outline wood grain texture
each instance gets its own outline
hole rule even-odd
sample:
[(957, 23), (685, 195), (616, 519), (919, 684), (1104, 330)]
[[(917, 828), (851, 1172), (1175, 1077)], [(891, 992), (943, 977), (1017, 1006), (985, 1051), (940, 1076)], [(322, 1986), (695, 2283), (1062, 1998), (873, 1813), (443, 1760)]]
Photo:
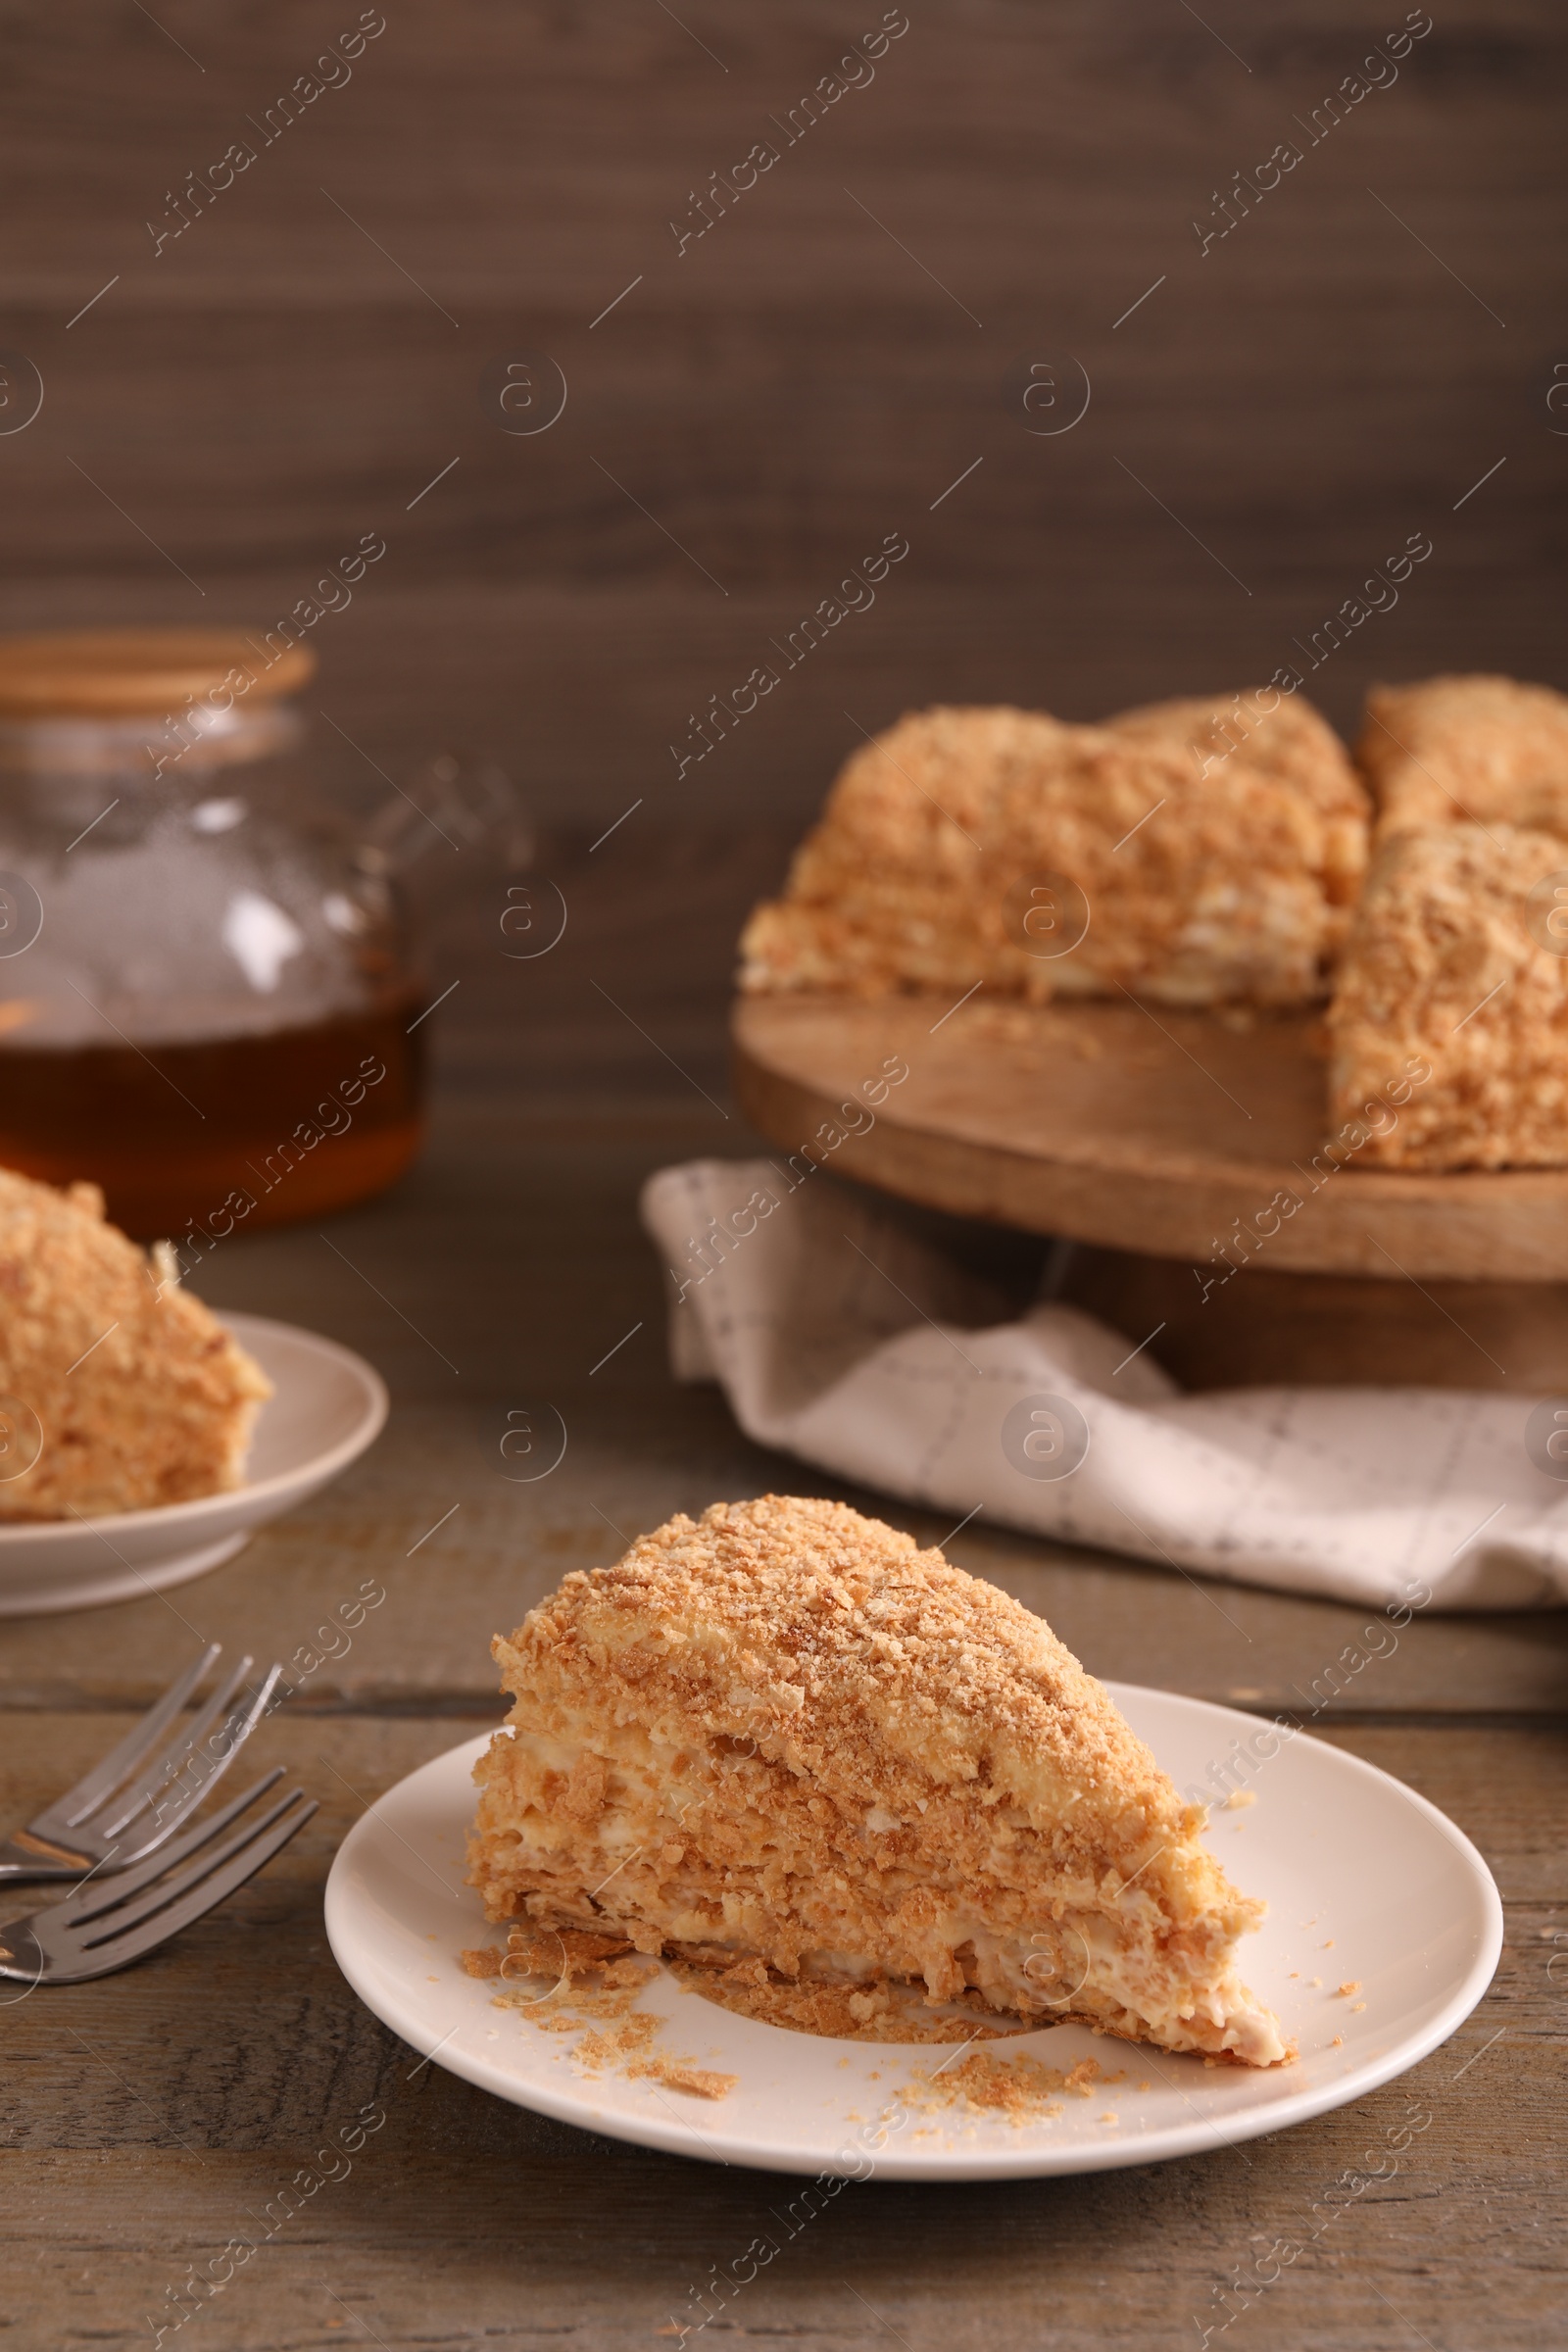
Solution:
[(1347, 1151), (1340, 1165), (1326, 1153), (1325, 1061), (1313, 1049), (1316, 1015), (1270, 1018), (1237, 1029), (1214, 1017), (1124, 1003), (1031, 1006), (897, 996), (868, 1003), (787, 995), (739, 998), (733, 1015), (739, 1096), (756, 1124), (786, 1150), (801, 1148), (887, 1058), (903, 1059), (910, 1074), (883, 1102), (876, 1125), (857, 1141), (856, 1174), (924, 1203), (1016, 1227), (1226, 1269), (1258, 1255), (1268, 1270), (1454, 1280), (1559, 1284), (1568, 1274), (1568, 1174), (1558, 1170), (1443, 1173), (1359, 1168)]
[[(429, 733), (492, 736), (551, 812), (610, 820), (642, 792), (654, 822), (808, 812), (856, 735), (931, 697), (1037, 702), (1081, 718), (1150, 696), (1266, 677), (1414, 530), (1435, 546), (1402, 596), (1312, 673), (1310, 688), (1348, 726), (1367, 679), (1467, 665), (1558, 675), (1548, 586), (1561, 545), (1548, 514), (1566, 447), (1545, 405), (1559, 350), (1563, 195), (1554, 165), (1565, 31), (1544, 0), (1463, 0), (1332, 130), (1312, 113), (1403, 14), (1302, 1), (1210, 25), (1158, 0), (1042, 12), (1018, 0), (940, 0), (877, 60), (875, 78), (790, 139), (790, 111), (882, 12), (812, 0), (767, 16), (414, 0), (289, 129), (269, 132), (267, 110), (357, 14), (313, 0), (221, 18), (191, 0), (157, 14), (89, 0), (69, 36), (37, 0), (15, 0), (1, 114), (25, 187), (3, 231), (8, 337), (43, 373), (42, 415), (0, 444), (9, 523), (4, 621), (275, 619), (363, 530), (383, 531), (389, 553), (347, 610), (318, 628), (323, 703), (384, 763)], [(892, 529), (912, 549), (872, 609), (840, 628), (726, 747), (677, 783), (668, 745)], [(481, 397), (489, 368), (521, 350), (550, 353), (570, 388), (561, 421), (534, 436), (505, 433)], [(670, 227), (761, 138), (780, 161), (682, 250)], [(1287, 139), (1302, 160), (1224, 234), (1220, 195)], [(257, 159), (216, 197), (193, 184), (239, 138)], [(1023, 410), (1034, 365), (1055, 368), (1054, 410)], [(1066, 414), (1081, 366), (1093, 394), (1080, 425), (1042, 433)]]
[[(371, 1355), (394, 1386), (388, 1434), (343, 1481), (196, 1586), (108, 1611), (8, 1626), (0, 1683), (0, 1812), (21, 1819), (99, 1754), (198, 1631), (286, 1656), (368, 1576), (387, 1591), (343, 1656), (261, 1731), (248, 1763), (282, 1762), (323, 1804), (311, 1828), (241, 1896), (139, 1971), (6, 2012), (0, 2306), (23, 2341), (147, 2341), (190, 2265), (203, 2266), (368, 2101), (388, 2118), (342, 2179), (270, 2241), (200, 2325), (233, 2352), (380, 2340), (392, 2347), (565, 2339), (598, 2352), (654, 2335), (787, 2201), (776, 2182), (608, 2143), (490, 2100), (406, 2050), (361, 2008), (329, 1961), (319, 1888), (343, 1829), (396, 1778), (500, 1712), (486, 1641), (569, 1567), (592, 1564), (670, 1510), (772, 1485), (827, 1488), (935, 1539), (944, 1527), (747, 1446), (711, 1390), (675, 1391), (660, 1360), (661, 1279), (631, 1211), (641, 1170), (737, 1132), (665, 1070), (664, 1093), (617, 1115), (595, 1103), (624, 1026), (610, 1012), (577, 1107), (533, 1108), (526, 1037), (484, 1090), (470, 1040), (424, 1164), (395, 1195), (332, 1224), (348, 1268), (310, 1230), (271, 1232), (217, 1253), (204, 1281), (215, 1298), (315, 1323)], [(1271, 2346), (1391, 2352), (1403, 2339), (1383, 2296), (1434, 2342), (1534, 2347), (1557, 2325), (1561, 1990), (1546, 1974), (1568, 1904), (1562, 1874), (1561, 1646), (1568, 1615), (1414, 1621), (1360, 1690), (1311, 1718), (1311, 1684), (1356, 1627), (1356, 1612), (1152, 1570), (967, 1528), (953, 1554), (1041, 1609), (1098, 1669), (1294, 1712), (1420, 1788), (1481, 1841), (1508, 1896), (1509, 1952), (1484, 2008), (1414, 2076), (1346, 2112), (1243, 2152), (1086, 2180), (920, 2191), (873, 2183), (793, 2237), (734, 2316), (737, 2328), (853, 2351), (893, 2331), (913, 2347), (1038, 2342), (1041, 2308), (1068, 2340), (1106, 2348), (1181, 2340), (1260, 2242), (1312, 2230), (1311, 2204), (1418, 2102), (1433, 2119), (1404, 2169), (1336, 2222), (1249, 2322)], [(535, 1487), (508, 1487), (498, 1445), (507, 1405), (539, 1389), (562, 1401), (573, 1442), (561, 1470)], [(597, 968), (636, 1014), (717, 1057), (725, 994), (639, 993), (634, 939)], [(593, 1351), (643, 1318), (647, 1327), (592, 1378)]]
[[(1552, 601), (1564, 448), (1544, 400), (1560, 358), (1562, 19), (1542, 0), (1463, 0), (1233, 233), (1201, 255), (1192, 226), (1402, 17), (1330, 0), (1254, 12), (941, 0), (710, 233), (678, 254), (668, 224), (881, 15), (823, 0), (759, 13), (551, 0), (411, 0), (331, 90), (157, 255), (147, 228), (355, 18), (358, 7), (11, 2), (1, 110), (15, 184), (0, 235), (4, 336), (43, 373), (43, 412), (0, 446), (8, 527), (0, 626), (276, 620), (365, 530), (388, 542), (349, 608), (318, 624), (319, 707), (400, 781), (440, 742), (490, 739), (558, 832), (540, 855), (571, 904), (566, 939), (537, 964), (503, 958), (501, 877), (424, 872), (443, 957), (439, 1114), (431, 1152), (399, 1192), (331, 1226), (347, 1266), (306, 1229), (227, 1244), (201, 1277), (212, 1298), (329, 1330), (381, 1365), (396, 1396), (387, 1437), (346, 1479), (201, 1584), (108, 1612), (9, 1625), (0, 1651), (0, 1796), (21, 1816), (83, 1767), (200, 1629), (286, 1655), (368, 1575), (389, 1597), (257, 1741), (323, 1798), (312, 1828), (244, 1895), (138, 1972), (4, 2012), (0, 2313), (17, 2344), (152, 2342), (147, 2314), (368, 2098), (388, 2116), (356, 2164), (197, 2326), (227, 2352), (383, 2344), (619, 2347), (647, 2340), (768, 2221), (777, 2183), (606, 2143), (488, 2100), (393, 2042), (350, 1995), (323, 1947), (318, 1888), (355, 1808), (496, 1708), (486, 1639), (558, 1577), (680, 1506), (803, 1482), (887, 1508), (741, 1440), (714, 1391), (676, 1391), (662, 1367), (661, 1275), (634, 1224), (636, 1181), (668, 1158), (752, 1149), (724, 1058), (732, 940), (857, 735), (928, 699), (1020, 700), (1083, 718), (1148, 697), (1268, 675), (1413, 530), (1435, 543), (1404, 594), (1311, 673), (1308, 690), (1347, 727), (1369, 678), (1475, 665), (1563, 681)], [(1249, 2151), (1081, 2181), (858, 2190), (798, 2237), (733, 2314), (733, 2332), (841, 2348), (1189, 2343), (1231, 2269), (1285, 2232), (1418, 2094), (1435, 2117), (1399, 2178), (1361, 2200), (1233, 2333), (1277, 2352), (1535, 2347), (1562, 2332), (1561, 1988), (1546, 1974), (1567, 1916), (1556, 1738), (1567, 1613), (1413, 1621), (1370, 1687), (1316, 1724), (1419, 1786), (1481, 1840), (1509, 1897), (1509, 1950), (1486, 2006), (1405, 2084)], [(969, 1529), (955, 1555), (1029, 1600), (1102, 1672), (1287, 1709), (1354, 1631), (1355, 1613)], [(668, 748), (891, 529), (911, 543), (884, 589), (683, 778)], [(495, 363), (541, 349), (565, 372), (568, 407), (547, 433), (509, 435), (481, 400)], [(498, 1444), (509, 1408), (542, 1396), (571, 1424), (563, 1469), (534, 1488), (505, 1484)], [(1068, 433), (1032, 433), (1021, 401), (1030, 366), (1086, 368), (1092, 407)]]
[(1206, 1259), (1196, 1283), (1192, 1263), (1133, 1251), (1076, 1250), (1063, 1268), (1060, 1296), (1122, 1330), (1158, 1334), (1151, 1350), (1185, 1389), (1211, 1390), (1241, 1385), (1400, 1386), (1494, 1392), (1518, 1398), (1521, 1430), (1533, 1399), (1568, 1388), (1568, 1284), (1547, 1281), (1418, 1280), (1414, 1273), (1367, 1277), (1279, 1271), (1252, 1262), (1216, 1277), (1206, 1296), (1200, 1285), (1210, 1276)]
[[(1259, 2342), (1391, 2352), (1415, 2328), (1431, 2342), (1533, 2349), (1562, 2327), (1560, 2072), (1563, 1990), (1546, 1975), (1568, 1892), (1556, 1828), (1567, 1791), (1558, 1742), (1521, 1730), (1360, 1729), (1339, 1742), (1398, 1774), (1451, 1813), (1487, 1852), (1507, 1896), (1508, 1944), (1493, 1990), (1454, 2039), (1400, 2082), (1345, 2110), (1237, 2152), (1083, 2179), (935, 2188), (865, 2183), (792, 2235), (778, 2217), (797, 2185), (607, 2142), (495, 2101), (412, 2053), (363, 2010), (333, 1967), (321, 1928), (319, 1886), (336, 1838), (390, 1782), (451, 1741), (447, 1723), (310, 1723), (280, 1716), (257, 1735), (257, 1762), (280, 1761), (322, 1800), (318, 1818), (243, 1895), (138, 1969), (69, 1995), (34, 1994), (6, 2012), (0, 2302), (23, 2343), (152, 2340), (144, 2314), (168, 2315), (167, 2290), (223, 2247), (367, 2105), (387, 2118), (339, 2179), (265, 2245), (199, 2324), (232, 2352), (376, 2340), (395, 2347), (564, 2339), (596, 2352), (655, 2337), (702, 2280), (767, 2230), (783, 2250), (730, 2312), (734, 2331), (846, 2348), (898, 2336), (916, 2347), (1038, 2342), (1042, 2307), (1061, 2340), (1108, 2347), (1179, 2342), (1215, 2315), (1214, 2291), (1278, 2236), (1311, 2239), (1313, 2202), (1415, 2111), (1415, 2137), (1393, 2174), (1325, 2230), (1248, 2319)], [(24, 1808), (85, 1765), (116, 1720), (43, 1717), (0, 1785), (7, 1807)]]
[(835, 1167), (908, 1201), (1087, 1245), (1063, 1270), (1060, 1293), (1140, 1341), (1186, 1386), (1411, 1384), (1534, 1395), (1568, 1385), (1568, 1173), (1552, 1170), (1455, 1173), (1363, 1169), (1326, 1154), (1325, 1071), (1310, 1016), (1271, 1018), (1238, 1031), (1209, 1016), (1116, 1003), (1037, 1007), (898, 996), (869, 1003), (785, 995), (737, 999), (732, 1016), (737, 1096), (753, 1123), (785, 1152), (820, 1155), (815, 1140), (853, 1130), (864, 1076), (902, 1060), (909, 1074), (879, 1106), (874, 1125), (845, 1137)]
[[(331, 1250), (314, 1229), (277, 1230), (220, 1247), (195, 1280), (212, 1302), (314, 1327), (365, 1353), (389, 1382), (395, 1404), (387, 1434), (340, 1482), (257, 1537), (231, 1563), (188, 1587), (88, 1615), (8, 1621), (0, 1647), (0, 1707), (146, 1705), (198, 1636), (288, 1660), (368, 1577), (387, 1591), (346, 1653), (309, 1678), (308, 1709), (490, 1716), (498, 1688), (487, 1645), (569, 1571), (615, 1559), (626, 1541), (676, 1512), (765, 1491), (831, 1494), (937, 1543), (952, 1523), (746, 1441), (714, 1387), (676, 1388), (663, 1361), (666, 1279), (635, 1218), (637, 1188), (653, 1168), (707, 1152), (759, 1149), (738, 1125), (672, 1100), (682, 1080), (668, 1071), (670, 1094), (661, 1109), (537, 1113), (521, 1089), (515, 1102), (447, 1100), (423, 1163), (389, 1197), (331, 1221)], [(1364, 1612), (1012, 1535), (975, 1521), (955, 1541), (953, 1556), (1042, 1612), (1095, 1672), (1271, 1710), (1309, 1712), (1313, 1684), (1364, 1622)], [(1550, 1715), (1560, 1710), (1568, 1612), (1416, 1617), (1392, 1652), (1333, 1701), (1326, 1714)], [(501, 1447), (513, 1409), (557, 1408), (570, 1436), (560, 1469), (534, 1484), (512, 1483)], [(595, 1374), (591, 1367), (627, 1333), (626, 1344)], [(657, 1018), (627, 986), (621, 1000)]]

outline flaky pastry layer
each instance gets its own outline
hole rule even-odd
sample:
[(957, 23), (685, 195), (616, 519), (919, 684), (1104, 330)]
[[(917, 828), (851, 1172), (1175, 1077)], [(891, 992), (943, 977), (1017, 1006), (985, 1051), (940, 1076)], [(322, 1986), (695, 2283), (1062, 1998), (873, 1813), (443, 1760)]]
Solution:
[(1368, 692), (1365, 724), (1356, 748), (1357, 761), (1374, 789), (1379, 838), (1434, 826), (1473, 823), (1493, 827), (1509, 824), (1568, 837), (1568, 698), (1552, 689), (1497, 675), (1445, 675), (1397, 686), (1375, 686)]
[(1276, 2023), (1239, 1982), (1233, 1947), (1263, 1908), (1237, 1893), (1200, 1840), (1202, 1812), (1184, 1803), (1107, 1697), (1041, 1622), (1002, 1592), (840, 1504), (771, 1496), (677, 1519), (637, 1543), (616, 1567), (573, 1576), (496, 1649), (514, 1713), (475, 1771), (482, 1791), (469, 1858), (490, 1918), (524, 1917), (544, 1928), (609, 1928), (644, 1949), (768, 1966), (791, 1979), (922, 1984), (933, 2002), (971, 1991), (1012, 2016), (1082, 2019), (1109, 2032), (1265, 2065), (1288, 2055)]
[[(1329, 1018), (1331, 1109), (1336, 1125), (1358, 1121), (1369, 1130), (1357, 1158), (1382, 1165), (1443, 1169), (1568, 1165), (1568, 886), (1560, 906), (1551, 901), (1552, 876), (1568, 872), (1568, 844), (1549, 833), (1499, 824), (1449, 824), (1395, 833), (1379, 849), (1342, 967)], [(1390, 1122), (1373, 1107), (1391, 1070), (1415, 1065), (1429, 1071)], [(1548, 903), (1533, 906), (1530, 893), (1544, 884)]]
[(0, 1520), (59, 1518), (73, 1511), (92, 1516), (189, 1500), (239, 1486), (256, 1414), (272, 1390), (266, 1376), (201, 1301), (175, 1282), (172, 1254), (151, 1258), (105, 1219), (103, 1195), (95, 1185), (77, 1184), (63, 1191), (0, 1169)]
[[(1315, 712), (1290, 700), (1263, 715), (1255, 696), (1156, 705), (1091, 728), (1010, 709), (937, 709), (907, 716), (853, 756), (834, 786), (822, 818), (797, 854), (783, 898), (757, 907), (743, 935), (741, 984), (748, 991), (830, 990), (871, 997), (901, 989), (959, 993), (978, 984), (1034, 1001), (1129, 991), (1186, 1006), (1241, 1000), (1287, 1006), (1320, 997), (1365, 864), (1366, 798), (1339, 742)], [(1034, 895), (1065, 883), (1055, 903)]]

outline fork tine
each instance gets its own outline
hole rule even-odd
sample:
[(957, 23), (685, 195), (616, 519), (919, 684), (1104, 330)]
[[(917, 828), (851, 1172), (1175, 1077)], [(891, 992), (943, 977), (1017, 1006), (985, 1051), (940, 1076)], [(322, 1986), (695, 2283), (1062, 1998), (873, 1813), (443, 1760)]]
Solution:
[(220, 1654), (220, 1644), (209, 1643), (194, 1664), (177, 1678), (124, 1738), (74, 1787), (48, 1808), (46, 1817), (58, 1830), (74, 1829), (125, 1779), (162, 1736)]
[(222, 1807), (160, 1846), (151, 1857), (81, 1886), (64, 1899), (60, 1908), (70, 1907), (71, 1920), (77, 1926), (95, 1920), (190, 1858), (284, 1777), (279, 1765)]
[(128, 1784), (108, 1792), (103, 1804), (116, 1807), (116, 1819), (104, 1820), (101, 1810), (89, 1824), (94, 1834), (113, 1837), (152, 1793), (172, 1780), (224, 1709), (229, 1706), (255, 1661), (247, 1654), (220, 1684), (186, 1726), (180, 1727), (158, 1754)]
[[(300, 1792), (294, 1789), (277, 1798), (259, 1819), (246, 1822), (212, 1851), (200, 1851), (171, 1873), (166, 1862), (163, 1872), (136, 1891), (124, 1893), (117, 1903), (94, 1907), (85, 1921), (78, 1919), (74, 1930), (88, 1946), (100, 1943), (155, 1916), (220, 1866), (281, 1813)], [(212, 1847), (211, 1838), (202, 1843)], [(83, 1932), (88, 1925), (94, 1932)]]
[[(143, 1852), (172, 1833), (223, 1775), (265, 1711), (283, 1669), (278, 1664), (270, 1669), (260, 1688), (235, 1704), (232, 1699), (254, 1661), (246, 1657), (179, 1742), (174, 1742), (153, 1766), (114, 1797), (115, 1817), (92, 1822), (94, 1835), (114, 1839), (150, 1804), (155, 1827), (151, 1838), (138, 1840), (134, 1851)], [(157, 1801), (162, 1789), (171, 1788), (180, 1778), (187, 1762), (198, 1767), (189, 1781), (161, 1807)], [(226, 1709), (220, 1727), (209, 1737), (209, 1729), (220, 1710)], [(215, 1743), (226, 1736), (226, 1752), (214, 1753)]]
[(265, 1866), (319, 1809), (316, 1801), (306, 1798), (303, 1789), (295, 1788), (269, 1810), (262, 1820), (230, 1839), (210, 1862), (193, 1866), (177, 1884), (183, 1890), (169, 1904), (84, 1942), (85, 1948), (97, 1948), (117, 1966), (124, 1965), (161, 1944), (219, 1904)]
[[(160, 1846), (205, 1799), (232, 1764), (247, 1740), (270, 1710), (273, 1693), (284, 1672), (281, 1664), (272, 1665), (254, 1691), (240, 1704), (232, 1707), (208, 1743), (208, 1758), (200, 1775), (194, 1778), (172, 1802), (158, 1803), (156, 1788), (152, 1793), (152, 1817), (157, 1826), (148, 1834), (138, 1833), (129, 1859), (136, 1859)], [(226, 1750), (215, 1759), (211, 1755), (213, 1742), (226, 1737)]]

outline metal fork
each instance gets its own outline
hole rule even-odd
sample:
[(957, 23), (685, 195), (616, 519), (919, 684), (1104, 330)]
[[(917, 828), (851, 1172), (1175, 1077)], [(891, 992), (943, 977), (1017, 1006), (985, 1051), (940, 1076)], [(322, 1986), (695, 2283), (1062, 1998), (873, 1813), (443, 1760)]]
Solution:
[(190, 1725), (160, 1748), (160, 1741), (220, 1652), (215, 1642), (170, 1688), (126, 1737), (70, 1790), (10, 1839), (0, 1839), (0, 1879), (66, 1880), (102, 1868), (120, 1872), (169, 1839), (220, 1777), (265, 1712), (283, 1668), (273, 1665), (255, 1693), (237, 1697), (255, 1661), (245, 1655)]
[(263, 1867), (318, 1809), (298, 1788), (284, 1793), (255, 1820), (224, 1838), (222, 1833), (282, 1778), (278, 1767), (224, 1807), (164, 1845), (153, 1858), (76, 1888), (60, 1902), (0, 1926), (0, 1976), (36, 1983), (67, 1984), (94, 1979), (129, 1965), (213, 1909)]

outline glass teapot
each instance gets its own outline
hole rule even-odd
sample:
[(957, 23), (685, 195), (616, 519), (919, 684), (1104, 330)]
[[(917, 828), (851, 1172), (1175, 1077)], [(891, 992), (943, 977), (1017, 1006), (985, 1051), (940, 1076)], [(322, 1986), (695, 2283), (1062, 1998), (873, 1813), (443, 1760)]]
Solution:
[(0, 639), (0, 1164), (59, 1184), (86, 1177), (103, 1186), (110, 1217), (134, 1235), (207, 1247), (231, 1232), (319, 1214), (382, 1190), (407, 1167), (421, 1143), (424, 976), (413, 952), (386, 841), (362, 839), (314, 793), (297, 695), (317, 666), (305, 646), (223, 631), (116, 631)]

